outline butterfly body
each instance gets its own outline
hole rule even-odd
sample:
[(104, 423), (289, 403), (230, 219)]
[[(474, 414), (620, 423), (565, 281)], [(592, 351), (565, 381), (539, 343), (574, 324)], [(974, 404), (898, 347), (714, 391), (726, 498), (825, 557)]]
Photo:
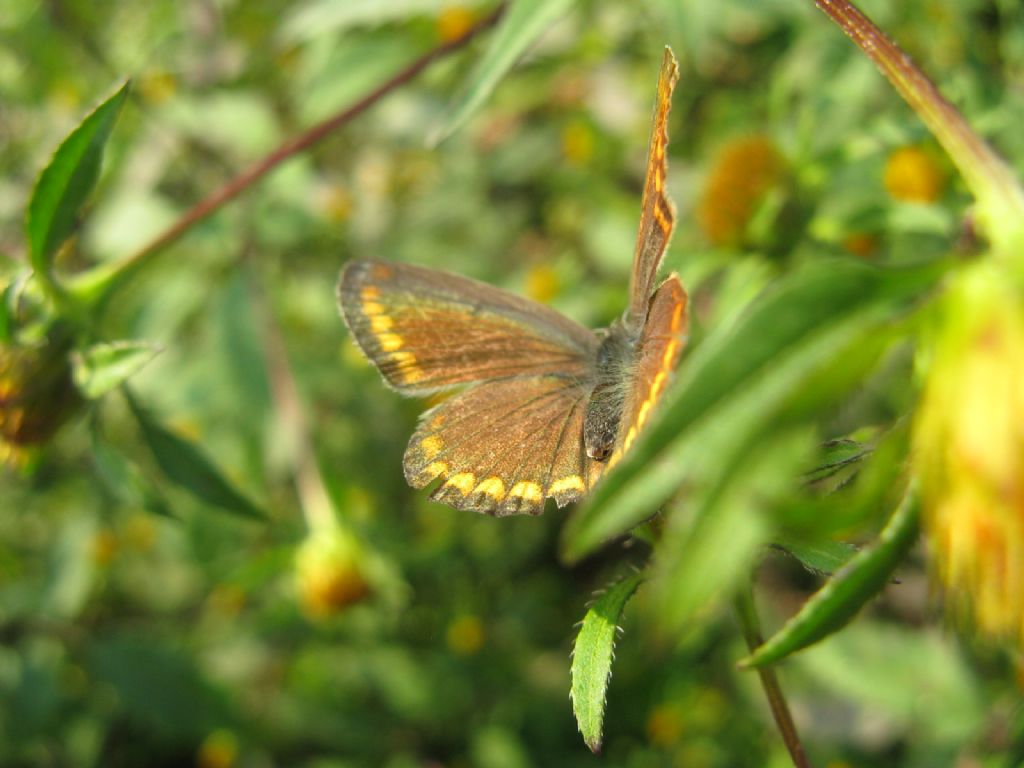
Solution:
[(545, 306), (469, 278), (406, 264), (369, 261), (352, 262), (343, 269), (337, 290), (341, 312), (358, 345), (392, 387), (403, 393), (419, 395), (461, 387), (462, 391), (424, 413), (402, 460), (407, 480), (415, 489), (438, 483), (430, 497), (454, 507), (499, 515), (542, 512), (547, 497), (562, 506), (583, 497), (630, 446), (664, 390), (687, 338), (687, 299), (679, 279), (672, 275), (653, 291), (654, 278), (671, 233), (675, 214), (664, 190), (667, 138), (666, 125), (672, 88), (679, 72), (674, 58), (666, 48), (659, 84), (629, 305), (623, 318), (598, 334)]
[(594, 365), (594, 383), (589, 395), (585, 414), (583, 435), (586, 452), (589, 458), (602, 461), (610, 457), (621, 423), (627, 393), (626, 389), (635, 365), (639, 336), (628, 329), (624, 322), (615, 322), (606, 332), (597, 350)]

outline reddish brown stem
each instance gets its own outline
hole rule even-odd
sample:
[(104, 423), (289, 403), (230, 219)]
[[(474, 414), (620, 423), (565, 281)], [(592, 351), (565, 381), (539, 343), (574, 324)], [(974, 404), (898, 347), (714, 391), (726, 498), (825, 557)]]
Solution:
[[(795, 768), (811, 768), (786, 700), (774, 670), (770, 665), (757, 670), (774, 720)], [(764, 643), (754, 601), (752, 589), (747, 585), (736, 598), (736, 609), (748, 648), (752, 652)]]
[(943, 146), (962, 174), (966, 183), (980, 203), (1019, 213), (1024, 205), (1024, 199), (1015, 176), (1003, 161), (973, 130), (961, 114), (939, 91), (910, 58), (865, 15), (848, 0), (815, 0), (817, 6), (836, 22), (875, 64), (919, 116)]
[(118, 266), (126, 272), (152, 255), (176, 241), (191, 228), (223, 206), (290, 157), (307, 149), (366, 110), (390, 92), (414, 78), (435, 61), (463, 47), (482, 32), (495, 24), (503, 13), (505, 6), (504, 2), (468, 30), (463, 36), (444, 43), (425, 54), (357, 101), (298, 136), (287, 141), (190, 209), (166, 230)]

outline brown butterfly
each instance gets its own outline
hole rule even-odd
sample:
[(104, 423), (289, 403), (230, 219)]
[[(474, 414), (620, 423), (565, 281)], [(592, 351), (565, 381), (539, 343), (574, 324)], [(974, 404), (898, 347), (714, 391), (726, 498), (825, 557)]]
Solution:
[(631, 444), (663, 391), (687, 339), (687, 296), (677, 276), (672, 274), (654, 291), (654, 280), (674, 226), (675, 212), (665, 190), (668, 113), (679, 66), (667, 47), (660, 73), (628, 307), (621, 319), (595, 334), (546, 306), (461, 276), (404, 264), (361, 261), (348, 264), (342, 271), (337, 291), (341, 312), (358, 345), (391, 386), (403, 394), (420, 395), (465, 385), (465, 390), (423, 414), (404, 456), (405, 478), (416, 489), (441, 480), (431, 498), (455, 507), (498, 515), (542, 512), (546, 498), (554, 498), (559, 507), (582, 497)]

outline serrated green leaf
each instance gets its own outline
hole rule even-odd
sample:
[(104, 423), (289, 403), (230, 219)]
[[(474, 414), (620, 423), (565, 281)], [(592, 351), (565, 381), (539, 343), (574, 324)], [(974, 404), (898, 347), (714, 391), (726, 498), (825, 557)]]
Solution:
[(798, 560), (810, 571), (820, 574), (830, 574), (834, 573), (844, 566), (858, 551), (853, 545), (841, 541), (825, 540), (816, 541), (795, 536), (777, 534), (773, 539), (773, 546), (787, 553)]
[(213, 506), (243, 517), (260, 519), (264, 518), (264, 514), (229, 483), (208, 457), (192, 442), (176, 434), (160, 424), (126, 392), (126, 397), (131, 410), (139, 425), (144, 439), (154, 456), (162, 472), (172, 481), (191, 493), (197, 498)]
[(888, 583), (894, 570), (916, 540), (918, 530), (919, 500), (915, 485), (911, 483), (902, 502), (874, 544), (861, 550), (815, 594), (804, 605), (776, 634), (747, 658), (740, 662), (741, 666), (755, 667), (773, 663), (820, 640), (841, 628), (872, 598)]
[(73, 231), (78, 212), (92, 190), (98, 178), (106, 142), (128, 93), (129, 83), (125, 82), (118, 90), (91, 113), (62, 143), (38, 178), (29, 203), (26, 223), (31, 265), (39, 274), (49, 274), (52, 256)]
[(563, 555), (574, 561), (650, 516), (676, 489), (713, 478), (721, 466), (753, 444), (781, 414), (805, 416), (810, 404), (820, 408), (851, 387), (875, 362), (892, 339), (894, 322), (902, 314), (906, 301), (927, 291), (944, 269), (935, 264), (909, 269), (882, 269), (846, 260), (817, 262), (785, 278), (754, 303), (734, 327), (713, 333), (683, 366), (656, 419), (566, 526), (563, 536)]
[(113, 447), (104, 437), (99, 428), (98, 422), (94, 421), (91, 430), (91, 454), (101, 481), (114, 496), (128, 504), (135, 504), (155, 514), (165, 517), (173, 517), (169, 506), (157, 488), (146, 479), (138, 467)]
[(601, 747), (607, 686), (610, 680), (615, 641), (621, 615), (626, 603), (643, 580), (643, 574), (638, 573), (622, 579), (597, 598), (586, 613), (575, 643), (571, 671), (572, 680), (571, 691), (574, 712), (580, 732), (589, 748), (596, 753)]
[(528, 47), (556, 21), (570, 10), (577, 0), (513, 0), (492, 37), (488, 48), (473, 70), (458, 96), (450, 107), (447, 118), (431, 139), (432, 144), (438, 144), (460, 128), (485, 101), (505, 74), (510, 70)]
[(160, 347), (149, 342), (127, 341), (118, 341), (97, 344), (73, 356), (73, 373), (75, 383), (79, 390), (86, 398), (95, 399), (100, 397), (119, 386), (142, 369), (147, 364), (161, 351)]

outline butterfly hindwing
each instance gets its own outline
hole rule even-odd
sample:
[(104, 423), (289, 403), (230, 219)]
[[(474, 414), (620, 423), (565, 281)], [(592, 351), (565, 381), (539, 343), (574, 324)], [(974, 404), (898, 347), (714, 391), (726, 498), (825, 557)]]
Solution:
[(658, 269), (672, 233), (675, 221), (675, 210), (666, 190), (668, 134), (667, 130), (672, 94), (679, 75), (678, 64), (670, 49), (666, 47), (661, 68), (649, 146), (640, 220), (630, 285), (630, 301), (627, 318), (633, 329), (642, 326)]
[(645, 426), (664, 391), (688, 339), (688, 298), (677, 275), (673, 274), (665, 280), (650, 299), (647, 311), (647, 319), (638, 344), (631, 388), (626, 397), (616, 448), (609, 459), (609, 464), (614, 464), (625, 451), (629, 450), (638, 432)]
[(410, 394), (425, 393), (463, 384), (517, 376), (555, 374), (582, 377), (588, 374), (597, 340), (593, 333), (548, 307), (485, 284), (464, 277), (405, 264), (361, 261), (348, 264), (341, 274), (337, 292), (342, 313), (359, 346), (394, 388)]
[(554, 498), (560, 507), (585, 495), (604, 467), (587, 458), (582, 448), (582, 422), (588, 391), (583, 383), (569, 376), (543, 376), (511, 379), (474, 386), (424, 414), (403, 458), (406, 477), (411, 486), (421, 488), (438, 479), (440, 483), (431, 497), (453, 507), (500, 515), (543, 512), (545, 498)]

